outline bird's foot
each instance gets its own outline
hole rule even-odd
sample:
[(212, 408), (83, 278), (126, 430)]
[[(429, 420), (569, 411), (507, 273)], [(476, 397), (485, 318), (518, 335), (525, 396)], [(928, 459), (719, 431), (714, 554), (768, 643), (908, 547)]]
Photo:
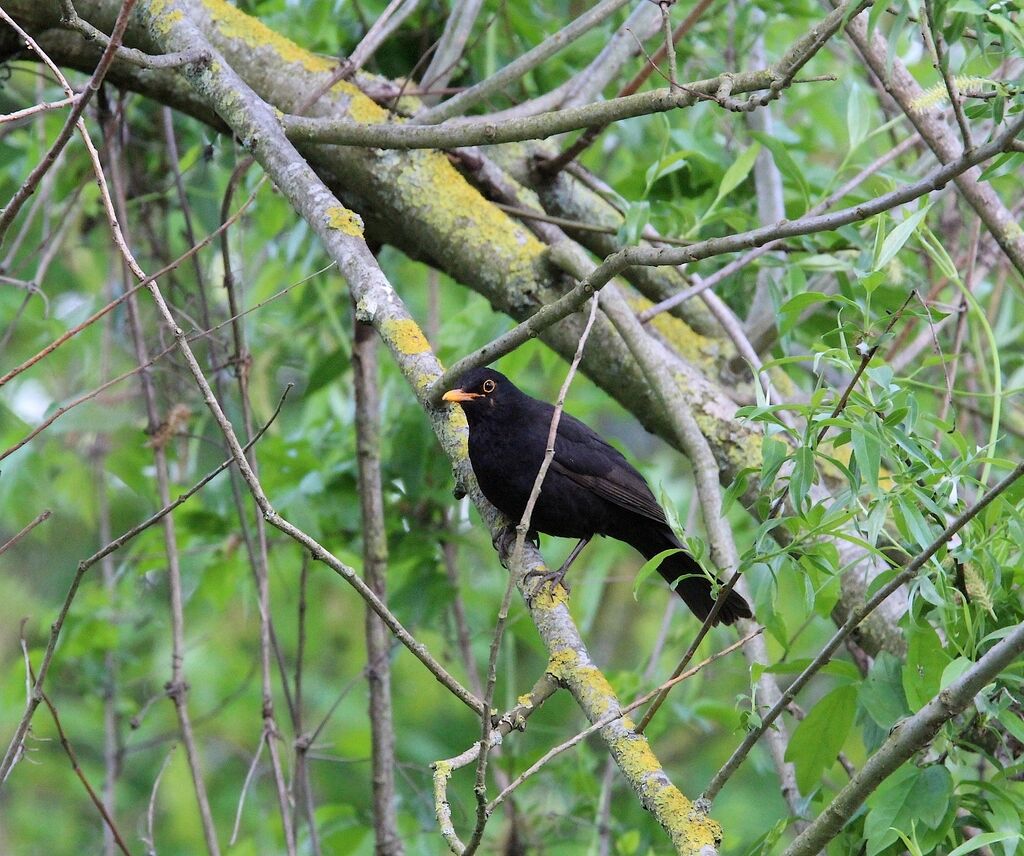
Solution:
[(570, 589), (569, 585), (565, 582), (566, 570), (564, 566), (556, 571), (548, 571), (530, 570), (524, 576), (524, 583), (537, 579), (538, 581), (528, 598), (531, 606), (546, 586), (550, 592), (553, 596), (556, 588), (560, 585), (568, 595)]
[[(511, 524), (502, 528), (492, 539), (492, 545), (498, 553), (503, 565), (507, 566), (507, 558), (511, 556), (514, 550), (519, 528)], [(539, 546), (539, 535), (536, 530), (530, 530), (526, 536), (526, 541), (536, 547)]]
[(511, 555), (514, 548), (516, 537), (516, 530), (514, 526), (505, 526), (492, 539), (492, 545), (497, 552), (503, 564), (507, 566), (506, 561), (506, 557)]

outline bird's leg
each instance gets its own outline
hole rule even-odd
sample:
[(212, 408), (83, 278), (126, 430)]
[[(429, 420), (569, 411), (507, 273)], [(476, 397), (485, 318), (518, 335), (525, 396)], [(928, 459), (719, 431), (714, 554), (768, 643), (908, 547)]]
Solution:
[(524, 576), (524, 581), (534, 578), (540, 578), (540, 582), (535, 590), (535, 595), (546, 583), (553, 589), (561, 584), (568, 593), (569, 587), (564, 581), (565, 576), (572, 564), (593, 536), (591, 535), (579, 540), (561, 566), (557, 571), (528, 571)]

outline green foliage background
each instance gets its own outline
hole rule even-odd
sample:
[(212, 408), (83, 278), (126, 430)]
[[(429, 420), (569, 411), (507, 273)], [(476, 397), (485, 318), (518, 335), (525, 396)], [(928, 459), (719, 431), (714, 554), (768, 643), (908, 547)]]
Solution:
[[(910, 291), (962, 275), (943, 225), (957, 204), (949, 192), (917, 220), (915, 205), (865, 224), (790, 242), (783, 259), (772, 254), (780, 335), (775, 369), (806, 392), (807, 433), (791, 446), (774, 410), (744, 390), (745, 416), (776, 436), (743, 478), (763, 492), (762, 514), (785, 479), (779, 468), (792, 459), (791, 493), (801, 500), (824, 462), (841, 484), (830, 507), (801, 502), (794, 515), (761, 527), (735, 502), (729, 510), (778, 678), (784, 682), (829, 638), (841, 567), (834, 534), (850, 522), (873, 550), (884, 530), (911, 556), (935, 538), (943, 520), (1021, 457), (1022, 311), (1020, 277), (999, 267), (977, 280), (952, 418), (939, 419), (944, 384), (940, 358), (930, 349), (899, 371), (884, 358), (927, 327), (921, 302), (912, 300), (840, 417), (828, 420), (836, 395), (859, 362), (858, 344), (875, 343)], [(351, 314), (345, 287), (304, 225), (277, 193), (265, 185), (230, 237), (245, 307), (275, 298), (245, 317), (254, 418), (268, 419), (288, 383), (295, 387), (257, 451), (264, 484), (277, 509), (354, 567), (361, 565), (351, 370)], [(889, 122), (848, 49), (820, 54), (806, 71), (839, 80), (796, 85), (775, 106), (775, 136), (758, 142), (717, 105), (626, 121), (609, 131), (583, 159), (628, 202), (630, 242), (647, 218), (666, 234), (703, 238), (757, 226), (751, 146), (766, 146), (785, 178), (787, 214), (795, 218), (906, 135), (905, 123)], [(103, 695), (113, 686), (125, 752), (117, 799), (120, 828), (139, 852), (155, 777), (167, 763), (153, 804), (159, 853), (196, 853), (203, 842), (171, 704), (162, 695), (171, 662), (163, 537), (156, 526), (113, 555), (114, 584), (106, 589), (94, 567), (75, 602), (47, 686), (93, 786), (102, 781)], [(1, 465), (0, 541), (49, 508), (54, 515), (0, 560), (0, 733), (5, 743), (25, 704), (25, 667), (18, 639), (22, 626), (34, 664), (77, 563), (100, 547), (104, 490), (115, 537), (159, 507), (136, 377), (69, 412)], [(1021, 489), (1017, 487), (962, 533), (962, 545), (925, 567), (903, 622), (907, 658), (882, 653), (865, 680), (847, 658), (831, 666), (799, 701), (808, 716), (794, 728), (789, 753), (813, 816), (847, 779), (836, 753), (858, 766), (886, 735), (1021, 618)], [(261, 729), (256, 595), (226, 474), (175, 513), (185, 590), (189, 695), (218, 831), (226, 842)], [(506, 579), (474, 510), (452, 498), (452, 475), (409, 388), (383, 355), (381, 383), (391, 609), (462, 680), (441, 543), (452, 542), (480, 670)], [(1022, 824), (1020, 666), (984, 695), (974, 720), (952, 723), (930, 752), (883, 783), (830, 853), (952, 852), (970, 828), (993, 834), (995, 852), (1013, 856)], [(308, 730), (334, 709), (318, 738), (311, 771), (324, 852), (372, 853), (362, 602), (341, 578), (309, 566), (302, 718)], [(27, 279), (52, 241), (61, 245), (37, 295), (0, 285), (3, 369), (11, 368), (104, 304), (122, 280), (80, 142), (52, 177), (51, 201), (3, 261), (3, 273)], [(109, 90), (108, 109), (125, 111), (131, 244), (149, 271), (188, 248), (172, 170), (182, 172), (196, 235), (214, 231), (227, 178), (245, 152), (192, 119), (174, 116), (181, 160), (169, 163), (159, 105)], [(681, 609), (665, 619), (666, 592), (652, 581), (632, 590), (638, 559), (618, 543), (592, 544), (575, 573), (572, 610), (595, 657), (623, 698), (648, 688), (670, 671), (699, 624)], [(443, 852), (434, 821), (428, 764), (461, 752), (478, 737), (479, 724), (399, 647), (393, 655), (400, 825), (410, 854)], [(25, 758), (0, 793), (0, 851), (21, 854), (99, 853), (101, 825), (40, 708)], [(736, 654), (678, 688), (649, 732), (660, 758), (682, 791), (695, 797), (727, 756), (751, 718), (751, 675)], [(54, 409), (134, 365), (124, 313), (120, 308), (0, 391), (0, 446), (9, 447)], [(594, 853), (605, 753), (589, 741), (553, 763), (516, 796), (529, 841), (540, 853)], [(510, 327), (483, 299), (388, 247), (381, 265), (447, 363)], [(680, 48), (681, 78), (711, 77), (748, 54), (760, 8), (768, 56), (774, 57), (823, 14), (816, 3), (736, 4), (708, 14)], [(694, 534), (701, 534), (687, 463), (580, 376), (567, 407), (626, 450)], [(728, 853), (775, 852), (790, 823), (768, 755), (760, 747), (715, 803)], [(384, 3), (268, 0), (239, 5), (307, 48), (336, 56), (350, 50)], [(563, 24), (580, 4), (489, 4), (458, 84), (482, 78)], [(178, 358), (169, 354), (153, 370), (164, 411), (185, 404), (191, 416), (169, 447), (176, 495), (226, 457), (219, 435)], [(1014, 3), (988, 15), (963, 2), (946, 6), (947, 26), (974, 27), (982, 41), (960, 40), (963, 72), (988, 78), (1002, 59), (1022, 53)], [(514, 774), (586, 724), (563, 692), (505, 743), (499, 763)], [(273, 619), (289, 671), (295, 666), (302, 553), (274, 532), (270, 550)], [(545, 653), (522, 605), (515, 604), (500, 662), (497, 705), (509, 708), (544, 669)], [(269, 771), (262, 762), (246, 795), (233, 854), (277, 852), (282, 838)], [(64, 121), (55, 112), (0, 137), (0, 197), (12, 195)], [(617, 854), (666, 852), (664, 835), (612, 776), (612, 837)], [(377, 71), (406, 75), (443, 26), (445, 10), (430, 2), (376, 56)], [(545, 92), (585, 64), (620, 21), (616, 18), (529, 75), (508, 96), (516, 101)], [(534, 396), (554, 399), (566, 366), (533, 341), (498, 365)], [(16, 62), (0, 96), (5, 111), (58, 95), (36, 65)], [(932, 160), (910, 154), (881, 171), (844, 201), (848, 205), (918, 178)], [(921, 35), (904, 14), (877, 23), (923, 82), (938, 80), (917, 49)], [(166, 277), (165, 289), (190, 330), (200, 314), (195, 270), (186, 263)], [(212, 248), (197, 259), (215, 320), (225, 317), (221, 258)], [(1022, 197), (1021, 154), (990, 167), (987, 178), (1011, 205)], [(721, 293), (741, 316), (750, 308), (758, 265), (726, 281)], [(457, 827), (472, 823), (471, 776), (462, 772), (451, 786)], [(225, 364), (226, 331), (199, 346), (208, 366)], [(1020, 109), (1013, 95), (977, 103), (986, 111)], [(934, 323), (959, 300), (951, 285), (931, 314)], [(962, 562), (970, 602), (956, 589), (952, 557)], [(770, 536), (774, 525), (786, 526), (794, 542), (783, 551)], [(733, 638), (719, 628), (701, 650), (709, 654)], [(294, 738), (278, 686), (277, 710), (288, 742)], [(648, 657), (661, 631), (668, 635), (653, 668)], [(811, 438), (828, 423), (832, 443), (819, 447)], [(999, 750), (976, 748), (985, 732), (1001, 741)], [(235, 203), (257, 185), (252, 168)], [(496, 820), (488, 846), (499, 847), (502, 823)], [(547, 543), (553, 562), (570, 545)], [(145, 306), (153, 349), (159, 329)]]

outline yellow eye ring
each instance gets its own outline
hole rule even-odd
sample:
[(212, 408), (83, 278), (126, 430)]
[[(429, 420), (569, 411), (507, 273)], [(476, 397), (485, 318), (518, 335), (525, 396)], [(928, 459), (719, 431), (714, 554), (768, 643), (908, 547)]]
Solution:
[(495, 381), (491, 379), (488, 379), (483, 382), (482, 389), (484, 393), (489, 393), (493, 392), (496, 387)]

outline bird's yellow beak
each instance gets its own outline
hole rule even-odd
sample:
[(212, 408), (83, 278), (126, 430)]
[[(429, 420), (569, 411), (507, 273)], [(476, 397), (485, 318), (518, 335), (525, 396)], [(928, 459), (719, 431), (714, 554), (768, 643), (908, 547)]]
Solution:
[(469, 401), (481, 397), (481, 394), (467, 392), (462, 389), (453, 389), (446, 392), (442, 397), (443, 401), (459, 403), (457, 402)]

